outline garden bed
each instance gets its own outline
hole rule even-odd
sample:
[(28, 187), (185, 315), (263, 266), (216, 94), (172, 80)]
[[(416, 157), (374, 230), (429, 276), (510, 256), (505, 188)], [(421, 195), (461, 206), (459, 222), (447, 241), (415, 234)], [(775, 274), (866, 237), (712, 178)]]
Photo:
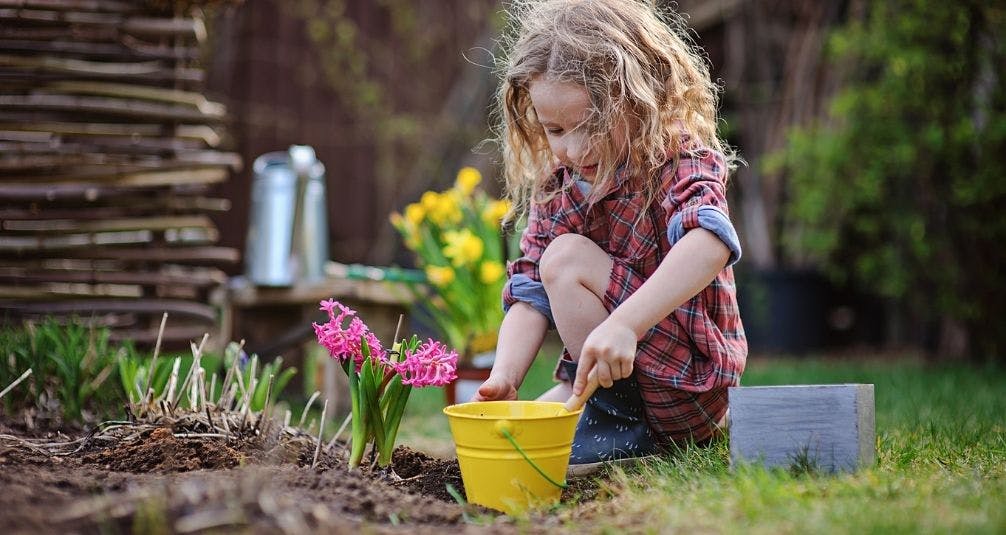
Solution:
[[(393, 473), (365, 468), (347, 471), (345, 449), (339, 444), (320, 452), (317, 463), (312, 467), (317, 441), (308, 435), (259, 437), (240, 439), (193, 435), (185, 430), (147, 424), (123, 425), (115, 436), (99, 436), (94, 433), (31, 432), (9, 420), (0, 422), (0, 469), (0, 532), (109, 532), (162, 531), (182, 533), (212, 529), (217, 531), (294, 532), (359, 529), (362, 525), (374, 532), (397, 531), (402, 528), (421, 531), (464, 530), (466, 511), (448, 492), (448, 484), (464, 495), (457, 460), (439, 459), (401, 446), (393, 457)], [(517, 528), (508, 519), (466, 506), (479, 517), (480, 528), (509, 533)], [(579, 499), (592, 495), (592, 483), (582, 482), (567, 497)]]

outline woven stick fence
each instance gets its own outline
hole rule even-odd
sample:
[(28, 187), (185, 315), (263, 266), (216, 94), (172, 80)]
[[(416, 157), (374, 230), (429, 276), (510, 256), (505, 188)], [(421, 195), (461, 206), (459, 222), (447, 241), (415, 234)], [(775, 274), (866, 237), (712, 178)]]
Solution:
[(113, 0), (0, 0), (0, 322), (14, 322), (46, 316), (86, 318), (111, 328), (113, 339), (151, 344), (157, 334), (157, 320), (165, 310), (173, 315), (173, 326), (164, 333), (165, 343), (176, 347), (207, 332), (218, 335), (222, 288), (227, 280), (223, 268), (240, 260), (238, 250), (218, 246), (219, 232), (210, 216), (229, 210), (229, 200), (211, 197), (214, 185), (228, 179), (242, 164), (239, 155), (221, 149), (226, 110), (200, 93), (205, 73), (198, 63), (200, 46), (206, 39), (206, 29), (194, 2), (129, 2)]

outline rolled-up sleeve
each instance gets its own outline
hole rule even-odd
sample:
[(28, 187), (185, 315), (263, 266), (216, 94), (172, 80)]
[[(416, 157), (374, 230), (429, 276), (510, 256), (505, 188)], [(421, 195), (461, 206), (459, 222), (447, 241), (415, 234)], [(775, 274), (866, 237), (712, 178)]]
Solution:
[(669, 169), (664, 180), (666, 195), (661, 204), (668, 218), (667, 237), (672, 246), (689, 230), (696, 228), (704, 228), (717, 236), (731, 252), (726, 266), (734, 264), (741, 258), (742, 251), (737, 233), (730, 219), (725, 196), (725, 179), (727, 169), (722, 155), (716, 151), (698, 150), (693, 153), (683, 154), (671, 173)]

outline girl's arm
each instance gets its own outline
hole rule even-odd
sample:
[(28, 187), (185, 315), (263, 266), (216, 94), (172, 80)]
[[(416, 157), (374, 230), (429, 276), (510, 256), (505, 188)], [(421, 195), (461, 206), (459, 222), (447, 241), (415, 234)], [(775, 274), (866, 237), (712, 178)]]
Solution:
[(614, 381), (631, 375), (636, 349), (636, 343), (648, 330), (710, 284), (719, 272), (723, 270), (730, 256), (730, 250), (717, 235), (701, 227), (689, 231), (674, 245), (649, 279), (631, 296), (613, 311), (610, 316), (590, 333), (584, 343), (573, 388), (574, 395), (580, 395), (587, 383), (587, 374), (596, 366), (597, 381), (601, 386), (610, 387)]
[(548, 319), (526, 302), (516, 302), (509, 309), (505, 315), (499, 331), (495, 361), (489, 379), (481, 385), (473, 400), (478, 401), (517, 399), (517, 389), (522, 383), (544, 340), (549, 324)]

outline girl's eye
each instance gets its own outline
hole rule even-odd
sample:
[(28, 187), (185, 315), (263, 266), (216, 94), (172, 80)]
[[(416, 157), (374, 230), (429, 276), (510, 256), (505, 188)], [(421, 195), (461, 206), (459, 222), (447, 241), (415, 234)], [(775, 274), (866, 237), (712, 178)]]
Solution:
[(559, 135), (564, 131), (561, 129), (548, 129), (547, 132), (552, 135)]

